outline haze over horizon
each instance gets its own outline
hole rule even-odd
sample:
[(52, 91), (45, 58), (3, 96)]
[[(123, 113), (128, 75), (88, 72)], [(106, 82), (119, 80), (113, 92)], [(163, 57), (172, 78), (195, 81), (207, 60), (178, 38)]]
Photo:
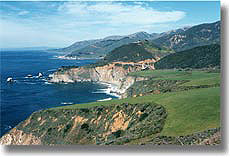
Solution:
[(190, 26), (203, 23), (210, 23), (220, 20), (220, 2), (216, 1), (208, 2), (156, 2), (134, 2), (136, 1), (128, 2), (1, 2), (0, 3), (0, 48), (7, 48), (34, 47), (48, 46), (49, 47), (65, 47), (77, 41), (102, 38), (115, 35), (126, 35), (142, 31), (150, 33), (159, 33), (180, 28), (186, 26)]

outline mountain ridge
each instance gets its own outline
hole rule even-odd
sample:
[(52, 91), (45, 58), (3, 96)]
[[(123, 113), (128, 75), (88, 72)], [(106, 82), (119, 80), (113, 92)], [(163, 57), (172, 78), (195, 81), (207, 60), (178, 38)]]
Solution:
[(220, 21), (215, 21), (217, 22), (209, 23), (205, 23), (193, 26), (179, 33), (175, 33), (169, 34), (164, 35), (158, 38), (153, 40), (153, 42), (160, 46), (164, 47), (168, 47), (172, 49), (177, 52), (193, 48), (194, 47), (207, 45), (214, 44), (219, 44), (220, 42)]
[(134, 33), (129, 35), (119, 36), (121, 35), (114, 35), (110, 36), (100, 39), (87, 40), (75, 42), (75, 43), (67, 47), (54, 50), (60, 52), (64, 52), (68, 57), (87, 58), (98, 58), (103, 57), (114, 49), (123, 45), (138, 41), (149, 40), (153, 42), (160, 47), (164, 47), (172, 49), (176, 51), (180, 51), (192, 48), (198, 46), (213, 44), (220, 42), (220, 20), (212, 23), (205, 23), (192, 26), (188, 26), (168, 31), (160, 33), (148, 33), (143, 31)]

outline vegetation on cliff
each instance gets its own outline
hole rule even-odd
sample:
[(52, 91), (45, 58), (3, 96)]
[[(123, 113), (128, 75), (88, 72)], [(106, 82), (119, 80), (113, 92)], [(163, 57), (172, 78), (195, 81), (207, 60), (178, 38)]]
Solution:
[(33, 134), (36, 138), (40, 140), (40, 143), (47, 145), (60, 144), (102, 144), (100, 145), (109, 144), (123, 144), (136, 139), (143, 138), (147, 136), (154, 135), (158, 133), (162, 130), (167, 113), (163, 106), (152, 103), (140, 104), (129, 104), (125, 103), (120, 105), (112, 105), (104, 107), (83, 108), (79, 109), (62, 109), (39, 111), (32, 114), (26, 121), (19, 124), (16, 129), (21, 131), (25, 134)]

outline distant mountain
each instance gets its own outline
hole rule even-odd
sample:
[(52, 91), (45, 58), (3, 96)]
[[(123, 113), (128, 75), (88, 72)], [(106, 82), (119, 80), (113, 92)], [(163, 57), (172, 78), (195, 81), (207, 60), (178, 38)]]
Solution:
[(104, 58), (104, 61), (106, 62), (125, 61), (123, 62), (130, 61), (137, 62), (142, 60), (149, 59), (153, 59), (160, 58), (174, 52), (168, 49), (162, 48), (147, 40), (146, 40), (144, 41), (135, 42), (120, 46), (121, 47), (116, 48), (112, 51), (107, 54)]
[(213, 45), (208, 45), (196, 47), (191, 49), (180, 52), (174, 53), (167, 56), (155, 63), (155, 68), (158, 69), (163, 69), (182, 68), (202, 68), (211, 66), (212, 67), (216, 66), (220, 66), (220, 45), (218, 44), (211, 44)]
[(76, 42), (69, 46), (64, 48), (56, 49), (53, 51), (61, 52), (66, 54), (71, 53), (74, 51), (78, 50), (87, 46), (91, 44), (93, 44), (101, 40), (99, 39), (95, 39), (97, 40), (87, 40)]
[(149, 34), (145, 32), (138, 32), (133, 34), (125, 36), (109, 36), (102, 39), (93, 40), (89, 40), (77, 42), (68, 47), (60, 49), (57, 50), (57, 51), (66, 53), (70, 53), (66, 56), (70, 57), (74, 56), (75, 57), (92, 58), (103, 57), (108, 53), (115, 49), (116, 48), (121, 46), (125, 44), (127, 44), (141, 40), (150, 39), (154, 39), (156, 38), (158, 34)]
[(156, 39), (153, 40), (153, 42), (160, 46), (167, 47), (168, 47), (176, 51), (180, 51), (192, 48), (194, 47), (206, 45), (213, 44), (217, 43), (218, 45), (220, 42), (220, 21), (219, 21), (212, 23), (208, 23), (197, 25), (192, 27), (188, 27), (181, 29), (180, 29), (173, 31), (166, 32), (159, 35), (160, 37)]
[(94, 58), (103, 57), (110, 52), (119, 47), (133, 42), (146, 40), (150, 40), (160, 47), (170, 48), (177, 52), (192, 48), (194, 47), (218, 43), (220, 42), (220, 21), (216, 21), (218, 22), (202, 24), (190, 27), (186, 27), (161, 33), (154, 33), (150, 34), (145, 32), (138, 32), (130, 35), (124, 36), (109, 36), (102, 39), (90, 40), (80, 41), (73, 44), (68, 47), (54, 50), (58, 52), (62, 52), (69, 57), (90, 58)]
[(142, 32), (144, 31), (140, 32), (139, 32), (125, 36), (126, 37), (134, 39), (144, 40), (145, 39), (155, 39), (153, 38), (157, 37), (158, 34), (157, 33), (149, 34), (146, 32)]

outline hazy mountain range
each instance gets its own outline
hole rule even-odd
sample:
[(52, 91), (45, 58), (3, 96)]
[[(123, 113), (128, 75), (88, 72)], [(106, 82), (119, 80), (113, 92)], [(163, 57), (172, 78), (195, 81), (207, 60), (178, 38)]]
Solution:
[(155, 33), (153, 34), (149, 34), (145, 32), (138, 32), (127, 36), (109, 36), (105, 38), (101, 39), (92, 40), (88, 40), (77, 42), (65, 48), (59, 49), (57, 49), (57, 51), (66, 53), (69, 55), (68, 56), (87, 57), (98, 57), (103, 56), (103, 57), (108, 53), (115, 49), (116, 48), (121, 46), (127, 44), (138, 41), (139, 40), (144, 40), (146, 39), (151, 40), (156, 38), (160, 35)]
[(186, 27), (161, 33), (154, 33), (150, 34), (146, 32), (139, 32), (125, 36), (109, 36), (102, 39), (90, 40), (86, 40), (77, 42), (67, 47), (59, 49), (55, 49), (55, 51), (64, 53), (68, 56), (91, 58), (103, 57), (107, 54), (120, 46), (139, 41), (147, 40), (162, 48), (166, 48), (171, 49), (175, 51), (180, 51), (192, 48), (194, 47), (218, 43), (220, 42), (220, 21), (212, 23), (208, 23), (197, 25), (190, 27)]

